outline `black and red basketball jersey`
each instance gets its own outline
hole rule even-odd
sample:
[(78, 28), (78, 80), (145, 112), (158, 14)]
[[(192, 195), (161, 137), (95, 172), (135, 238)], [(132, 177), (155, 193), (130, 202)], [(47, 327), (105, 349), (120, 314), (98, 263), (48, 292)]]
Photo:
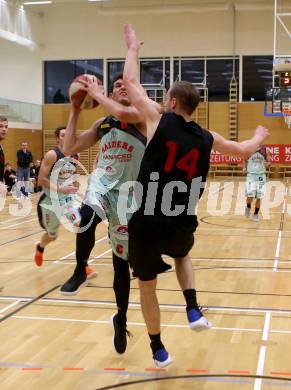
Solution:
[[(161, 207), (163, 194), (165, 197), (168, 191), (171, 198), (171, 209), (175, 209), (175, 205), (185, 205), (185, 211), (180, 215), (187, 214), (187, 207), (189, 199), (193, 179), (201, 177), (201, 180), (204, 184), (209, 170), (210, 161), (210, 157), (213, 141), (213, 136), (209, 131), (202, 129), (196, 122), (186, 122), (182, 116), (174, 113), (167, 113), (162, 115), (157, 129), (152, 139), (146, 149), (141, 165), (138, 180), (143, 186), (143, 198), (140, 212), (147, 209), (146, 202), (149, 202), (149, 194), (147, 194), (149, 188), (153, 202), (154, 200), (153, 191), (150, 190), (149, 183), (156, 180), (158, 187), (156, 196), (154, 214), (164, 214)], [(151, 177), (152, 172), (158, 172), (158, 181), (154, 174)], [(203, 188), (200, 189), (199, 198), (203, 192)]]

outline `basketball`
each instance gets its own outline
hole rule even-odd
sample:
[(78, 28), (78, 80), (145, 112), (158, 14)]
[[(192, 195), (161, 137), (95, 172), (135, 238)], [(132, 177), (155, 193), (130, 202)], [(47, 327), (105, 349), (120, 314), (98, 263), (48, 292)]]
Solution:
[[(90, 96), (86, 91), (82, 89), (83, 87), (82, 81), (87, 81), (90, 77), (92, 80), (93, 76), (88, 74), (83, 74), (78, 76), (72, 81), (72, 82), (69, 88), (69, 95), (71, 103), (77, 107), (81, 109), (92, 109), (98, 106), (100, 104)], [(98, 79), (98, 85), (102, 85), (102, 82)]]

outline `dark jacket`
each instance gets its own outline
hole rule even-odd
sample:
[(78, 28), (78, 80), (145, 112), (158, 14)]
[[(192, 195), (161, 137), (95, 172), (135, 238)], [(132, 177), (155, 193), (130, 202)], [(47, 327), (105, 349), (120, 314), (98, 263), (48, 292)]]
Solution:
[(23, 168), (29, 168), (29, 164), (33, 161), (33, 157), (30, 151), (28, 151), (25, 153), (22, 149), (17, 151), (17, 166)]

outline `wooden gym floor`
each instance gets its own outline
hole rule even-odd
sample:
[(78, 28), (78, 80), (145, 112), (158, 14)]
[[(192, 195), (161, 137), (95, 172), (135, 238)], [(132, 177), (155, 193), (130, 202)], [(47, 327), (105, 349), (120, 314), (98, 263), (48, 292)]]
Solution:
[[(213, 324), (213, 329), (200, 333), (195, 333), (188, 328), (184, 307), (184, 301), (173, 271), (159, 277), (158, 292), (161, 308), (163, 341), (174, 359), (174, 363), (166, 369), (160, 370), (154, 368), (146, 330), (140, 308), (137, 281), (133, 278), (128, 315), (128, 328), (135, 336), (129, 339), (126, 354), (119, 356), (112, 349), (112, 330), (110, 318), (116, 311), (112, 286), (111, 250), (106, 235), (106, 225), (102, 224), (97, 230), (95, 247), (90, 260), (91, 265), (98, 271), (98, 276), (76, 296), (68, 297), (61, 296), (58, 291), (59, 287), (72, 273), (75, 263), (74, 255), (75, 243), (74, 234), (61, 228), (58, 240), (50, 245), (45, 252), (45, 264), (38, 269), (32, 260), (35, 241), (39, 238), (41, 231), (37, 221), (36, 210), (37, 195), (31, 195), (32, 209), (30, 215), (14, 217), (9, 214), (9, 206), (17, 203), (11, 196), (1, 212), (0, 223), (0, 322), (0, 343), (1, 347), (0, 368), (1, 389), (63, 389), (96, 389), (115, 388), (119, 384), (122, 389), (229, 389), (234, 390), (241, 388), (248, 390), (291, 388), (291, 359), (289, 354), (291, 346), (291, 279), (291, 219), (286, 210), (291, 200), (286, 182), (283, 196), (285, 202), (272, 209), (270, 220), (262, 220), (257, 224), (242, 215), (234, 215), (238, 194), (230, 191), (230, 179), (223, 178), (219, 189), (214, 182), (207, 188), (199, 206), (199, 216), (200, 224), (196, 234), (196, 243), (191, 252), (196, 279), (199, 303), (209, 307), (206, 315)], [(224, 197), (231, 210), (225, 215), (219, 216), (211, 215), (209, 208), (215, 196)], [(241, 214), (244, 208), (243, 197), (239, 204)]]

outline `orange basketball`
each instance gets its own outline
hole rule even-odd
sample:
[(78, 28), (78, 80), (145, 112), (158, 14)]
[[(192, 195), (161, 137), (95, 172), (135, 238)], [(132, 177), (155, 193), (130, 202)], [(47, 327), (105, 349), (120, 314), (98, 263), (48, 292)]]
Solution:
[[(71, 84), (69, 88), (69, 95), (71, 103), (77, 107), (83, 109), (92, 109), (98, 106), (100, 104), (90, 96), (87, 92), (82, 89), (84, 85), (79, 81), (87, 81), (89, 77), (90, 78), (93, 78), (93, 76), (88, 74), (83, 74), (76, 77)], [(102, 85), (102, 82), (98, 79), (98, 85)]]

